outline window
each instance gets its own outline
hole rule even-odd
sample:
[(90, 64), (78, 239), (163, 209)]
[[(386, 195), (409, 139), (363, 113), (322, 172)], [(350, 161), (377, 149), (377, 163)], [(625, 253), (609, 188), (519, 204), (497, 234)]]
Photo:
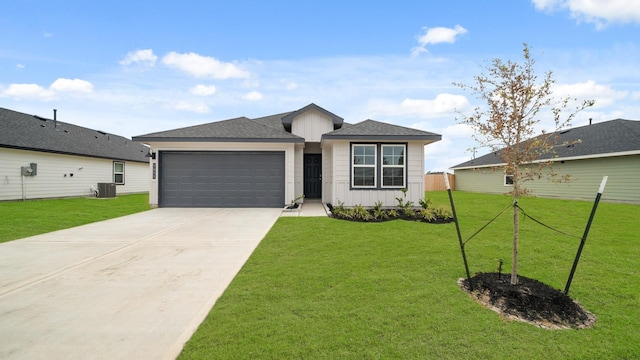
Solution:
[(124, 185), (125, 181), (125, 166), (124, 162), (113, 162), (113, 182), (119, 185)]
[(382, 187), (390, 187), (405, 188), (405, 145), (382, 145)]
[(389, 188), (399, 189), (406, 187), (406, 144), (352, 144), (351, 163), (351, 173), (352, 188), (374, 189)]
[(352, 150), (352, 187), (376, 187), (376, 171), (377, 149), (376, 145), (353, 145)]
[(504, 177), (504, 186), (513, 186), (513, 175), (509, 175), (505, 174)]

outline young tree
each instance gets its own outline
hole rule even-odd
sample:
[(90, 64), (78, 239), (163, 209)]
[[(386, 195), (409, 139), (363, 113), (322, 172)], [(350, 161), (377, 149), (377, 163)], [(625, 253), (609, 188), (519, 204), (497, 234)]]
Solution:
[(476, 98), (486, 103), (486, 107), (476, 107), (472, 114), (456, 120), (468, 125), (475, 131), (474, 137), (482, 146), (489, 147), (496, 152), (505, 164), (500, 168), (513, 179), (513, 186), (510, 193), (513, 197), (513, 254), (511, 278), (510, 283), (515, 286), (518, 282), (517, 271), (518, 259), (519, 223), (518, 198), (529, 193), (523, 186), (523, 182), (541, 177), (545, 169), (549, 170), (548, 175), (555, 177), (549, 168), (553, 161), (533, 162), (543, 155), (552, 152), (557, 139), (554, 134), (545, 132), (540, 136), (532, 138), (537, 126), (541, 121), (539, 117), (541, 111), (549, 109), (545, 116), (553, 117), (556, 131), (569, 125), (578, 112), (594, 104), (594, 100), (586, 100), (571, 110), (567, 109), (574, 98), (568, 97), (558, 100), (552, 96), (552, 86), (555, 82), (549, 70), (540, 81), (534, 70), (535, 61), (531, 56), (527, 43), (523, 45), (523, 63), (518, 63), (510, 60), (504, 61), (497, 59), (492, 60), (491, 65), (485, 67), (486, 73), (474, 77), (475, 85), (453, 84), (474, 94)]

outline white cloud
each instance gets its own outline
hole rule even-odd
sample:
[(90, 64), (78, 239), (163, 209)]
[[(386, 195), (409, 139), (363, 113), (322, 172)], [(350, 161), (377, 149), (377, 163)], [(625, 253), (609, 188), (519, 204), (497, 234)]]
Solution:
[(44, 31), (42, 32), (43, 36), (43, 37), (48, 38), (49, 38), (53, 37), (53, 33)]
[(459, 35), (467, 33), (466, 29), (459, 25), (457, 25), (453, 28), (438, 27), (432, 28), (424, 28), (425, 33), (418, 37), (419, 46), (412, 48), (412, 55), (415, 56), (428, 51), (426, 46), (441, 43), (454, 43)]
[(263, 97), (263, 96), (260, 92), (256, 91), (251, 91), (243, 96), (243, 99), (251, 101), (258, 101), (262, 99)]
[(413, 99), (409, 98), (405, 99), (400, 103), (396, 103), (385, 101), (377, 101), (370, 105), (372, 112), (388, 116), (411, 116), (421, 118), (431, 118), (449, 114), (453, 114), (456, 110), (461, 111), (470, 107), (470, 104), (465, 96), (443, 93), (438, 95), (433, 99)]
[(170, 104), (170, 107), (177, 110), (183, 110), (187, 111), (201, 114), (210, 112), (210, 108), (205, 104), (201, 102), (196, 102), (181, 101)]
[(619, 100), (622, 100), (628, 97), (628, 92), (624, 91), (618, 91), (613, 89), (608, 85), (598, 85), (594, 80), (589, 80), (585, 82), (569, 84), (563, 84), (555, 85), (552, 90), (554, 98), (561, 99), (567, 97), (576, 98), (580, 103), (585, 100), (594, 99), (596, 102), (594, 106), (600, 108), (610, 106)]
[(204, 96), (209, 96), (214, 95), (217, 91), (216, 87), (213, 85), (204, 85), (200, 84), (190, 89), (190, 91), (193, 95)]
[(89, 82), (85, 80), (77, 79), (73, 79), (59, 78), (51, 84), (50, 89), (57, 92), (68, 92), (89, 93), (93, 92), (93, 85)]
[(39, 85), (35, 84), (11, 84), (1, 93), (5, 96), (20, 98), (39, 98), (47, 100), (51, 99), (54, 95), (53, 91), (46, 89)]
[(147, 67), (153, 67), (157, 60), (157, 56), (153, 53), (152, 49), (146, 49), (142, 50), (138, 50), (130, 52), (119, 62), (122, 65), (129, 66), (127, 65), (138, 64)]
[(188, 73), (198, 78), (230, 79), (233, 78), (248, 78), (250, 74), (233, 63), (222, 62), (212, 57), (203, 56), (195, 53), (187, 53), (183, 54), (171, 52), (163, 57), (163, 63), (168, 66), (173, 67)]
[(631, 23), (633, 22), (640, 23), (640, 6), (638, 6), (637, 0), (532, 0), (535, 6), (538, 10), (551, 12), (563, 9), (569, 10), (571, 17), (581, 21), (593, 23), (600, 29), (604, 27), (609, 23)]
[(22, 64), (16, 64), (16, 68), (19, 69), (24, 69), (26, 66)]

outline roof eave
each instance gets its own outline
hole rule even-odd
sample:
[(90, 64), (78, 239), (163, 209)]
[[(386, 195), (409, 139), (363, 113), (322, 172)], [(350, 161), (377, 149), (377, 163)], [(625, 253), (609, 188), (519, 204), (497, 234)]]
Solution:
[(210, 137), (196, 137), (198, 138), (190, 137), (147, 137), (141, 136), (139, 137), (133, 137), (133, 141), (145, 143), (154, 142), (237, 142), (260, 143), (304, 143), (304, 138), (232, 138)]
[(413, 140), (418, 141), (422, 141), (435, 142), (441, 140), (441, 135), (361, 135), (333, 134), (335, 135), (324, 134), (322, 137), (323, 140), (377, 140), (401, 141), (399, 140), (409, 141)]

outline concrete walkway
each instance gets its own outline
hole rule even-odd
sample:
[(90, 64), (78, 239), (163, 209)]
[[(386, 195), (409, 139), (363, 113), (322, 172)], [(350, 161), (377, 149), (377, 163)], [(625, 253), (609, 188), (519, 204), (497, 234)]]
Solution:
[(163, 208), (101, 222), (0, 244), (0, 359), (174, 359), (261, 240), (281, 214), (281, 209), (177, 209)]
[(325, 208), (323, 203), (318, 199), (305, 199), (303, 204), (301, 208), (291, 211), (283, 211), (281, 217), (306, 217), (329, 216)]

